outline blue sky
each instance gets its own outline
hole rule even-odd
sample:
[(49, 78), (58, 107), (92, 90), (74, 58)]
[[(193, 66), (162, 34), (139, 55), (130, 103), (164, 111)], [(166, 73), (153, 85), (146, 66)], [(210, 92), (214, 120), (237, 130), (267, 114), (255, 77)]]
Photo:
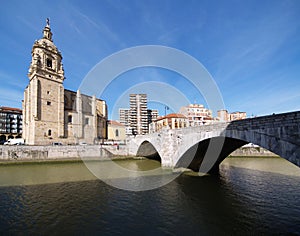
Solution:
[[(0, 16), (0, 82), (0, 106), (20, 107), (24, 89), (28, 83), (27, 74), (31, 59), (31, 50), (34, 41), (42, 37), (42, 30), (45, 25), (45, 19), (49, 16), (54, 42), (62, 53), (66, 79), (64, 85), (66, 89), (77, 90), (86, 74), (98, 63), (106, 57), (120, 50), (141, 45), (161, 45), (176, 48), (189, 54), (201, 62), (213, 77), (221, 92), (226, 109), (230, 111), (246, 111), (249, 116), (300, 110), (300, 1), (274, 1), (215, 1), (211, 0), (203, 1), (197, 0), (175, 1), (158, 0), (148, 1), (141, 0), (59, 1), (1, 1)], [(110, 110), (119, 95), (135, 83), (154, 80), (171, 84), (185, 94), (191, 102), (205, 103), (204, 99), (181, 77), (177, 74), (154, 68), (146, 68), (128, 72), (116, 79), (109, 90), (103, 93), (101, 98), (106, 100)]]

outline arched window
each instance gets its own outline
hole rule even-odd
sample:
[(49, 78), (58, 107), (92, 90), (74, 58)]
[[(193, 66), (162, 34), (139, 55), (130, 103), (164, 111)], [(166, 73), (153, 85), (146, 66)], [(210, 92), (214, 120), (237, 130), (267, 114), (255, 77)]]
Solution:
[(115, 131), (115, 136), (118, 137), (119, 135), (119, 130), (117, 128)]
[(68, 123), (72, 123), (72, 115), (69, 115), (68, 118)]
[(48, 131), (48, 136), (51, 136), (51, 132), (52, 133), (50, 129)]
[(47, 57), (46, 62), (47, 67), (52, 68), (52, 60), (48, 58)]

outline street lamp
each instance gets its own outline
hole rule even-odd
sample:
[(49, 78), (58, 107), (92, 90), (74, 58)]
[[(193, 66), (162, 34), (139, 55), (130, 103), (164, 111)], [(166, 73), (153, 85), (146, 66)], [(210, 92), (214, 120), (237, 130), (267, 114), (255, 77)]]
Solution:
[(169, 108), (168, 106), (165, 106), (165, 117), (166, 115), (166, 111), (170, 109)]

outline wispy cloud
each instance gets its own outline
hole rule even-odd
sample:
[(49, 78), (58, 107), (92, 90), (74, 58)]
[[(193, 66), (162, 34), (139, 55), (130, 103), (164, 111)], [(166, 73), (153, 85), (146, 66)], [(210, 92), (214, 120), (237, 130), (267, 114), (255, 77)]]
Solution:
[(26, 26), (27, 29), (31, 29), (33, 32), (37, 34), (40, 33), (41, 29), (39, 28), (38, 28), (37, 24), (32, 23), (32, 21), (30, 21), (26, 18), (19, 15), (18, 17), (17, 15), (17, 19), (22, 22), (22, 24)]
[(238, 31), (238, 35), (231, 35), (231, 39), (228, 43), (224, 44), (224, 56), (219, 59), (219, 70), (217, 71), (217, 75), (222, 75), (223, 80), (231, 79), (239, 73), (247, 71), (248, 73), (269, 60), (274, 60), (273, 56), (286, 40), (290, 38), (299, 25), (299, 23), (293, 22), (291, 25), (289, 12), (280, 12), (280, 8), (258, 19), (254, 19), (251, 23), (249, 22), (244, 29)]
[(109, 26), (102, 21), (97, 21), (88, 16), (81, 11), (75, 8), (74, 7), (74, 12), (82, 19), (88, 24), (95, 28), (97, 31), (109, 38), (109, 40), (112, 40), (120, 45), (124, 46), (124, 43), (119, 39), (118, 35), (111, 30)]

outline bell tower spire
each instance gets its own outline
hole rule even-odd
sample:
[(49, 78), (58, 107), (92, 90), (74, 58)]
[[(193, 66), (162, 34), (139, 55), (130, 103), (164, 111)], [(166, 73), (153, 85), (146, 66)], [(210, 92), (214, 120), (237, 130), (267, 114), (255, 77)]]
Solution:
[(46, 25), (43, 31), (43, 38), (50, 40), (52, 43), (52, 34), (50, 26), (50, 20), (48, 17), (46, 20)]
[(62, 63), (62, 55), (53, 42), (52, 38), (52, 34), (50, 26), (50, 21), (47, 17), (46, 24), (43, 30), (43, 37), (35, 42), (32, 49), (32, 61), (30, 66), (28, 75), (30, 80), (34, 78), (34, 76), (38, 75), (48, 80), (51, 80), (59, 83), (63, 83), (64, 77), (64, 71)]
[(47, 144), (52, 138), (53, 140), (64, 136), (64, 89), (63, 85), (64, 77), (64, 71), (62, 63), (62, 55), (53, 42), (49, 19), (47, 18), (46, 25), (43, 30), (43, 37), (40, 39), (34, 42), (31, 53), (32, 54), (32, 58), (28, 73), (29, 83), (24, 93), (23, 114), (24, 119), (23, 126), (23, 136), (28, 144)]

